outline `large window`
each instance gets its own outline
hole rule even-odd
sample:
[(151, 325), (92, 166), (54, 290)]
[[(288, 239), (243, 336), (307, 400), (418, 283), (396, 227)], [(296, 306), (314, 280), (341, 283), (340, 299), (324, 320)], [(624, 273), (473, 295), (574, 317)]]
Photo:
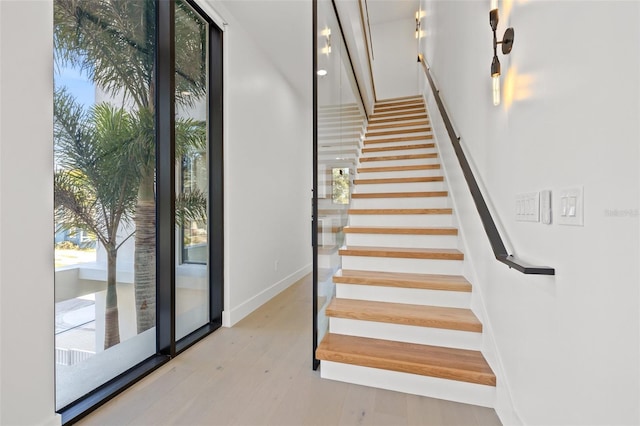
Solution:
[[(176, 50), (193, 51), (192, 56), (181, 55), (176, 57), (176, 93), (181, 102), (177, 106), (176, 136), (175, 155), (178, 163), (179, 181), (176, 187), (177, 193), (176, 223), (178, 227), (178, 244), (180, 248), (177, 258), (176, 277), (176, 337), (181, 338), (207, 323), (209, 319), (209, 289), (208, 260), (209, 256), (208, 219), (207, 210), (209, 198), (208, 153), (207, 133), (208, 123), (208, 34), (206, 21), (184, 3), (178, 1), (176, 11), (176, 22), (181, 23), (176, 28)], [(197, 137), (181, 137), (182, 128), (196, 126), (202, 133)]]
[(222, 306), (222, 201), (221, 32), (196, 6), (187, 1), (159, 2), (152, 0), (54, 0), (55, 83), (54, 106), (55, 198), (56, 406), (63, 414), (63, 421), (69, 421), (100, 400), (110, 397), (220, 325)]

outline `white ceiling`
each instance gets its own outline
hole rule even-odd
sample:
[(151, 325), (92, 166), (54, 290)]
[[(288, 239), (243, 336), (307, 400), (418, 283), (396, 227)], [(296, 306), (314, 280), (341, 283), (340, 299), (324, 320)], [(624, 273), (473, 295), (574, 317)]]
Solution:
[(368, 11), (369, 19), (371, 25), (393, 21), (397, 20), (410, 18), (415, 16), (415, 12), (419, 9), (420, 4), (420, 0), (362, 0), (364, 5), (366, 6), (365, 13)]
[(312, 9), (310, 1), (302, 0), (223, 0), (219, 1), (241, 24), (265, 54), (302, 96), (311, 98), (312, 58), (311, 50), (312, 42)]
[[(310, 84), (312, 72), (311, 67), (311, 28), (312, 18), (311, 1), (304, 0), (200, 0), (220, 5), (234, 16), (248, 32), (273, 63), (287, 78), (300, 94), (305, 97), (311, 97)], [(337, 2), (354, 3), (361, 1), (367, 7), (373, 39), (375, 39), (375, 25), (402, 19), (413, 18), (420, 5), (420, 0), (336, 0)], [(350, 17), (341, 17), (344, 26)], [(360, 22), (358, 16), (355, 22)], [(356, 6), (353, 10), (359, 10)]]

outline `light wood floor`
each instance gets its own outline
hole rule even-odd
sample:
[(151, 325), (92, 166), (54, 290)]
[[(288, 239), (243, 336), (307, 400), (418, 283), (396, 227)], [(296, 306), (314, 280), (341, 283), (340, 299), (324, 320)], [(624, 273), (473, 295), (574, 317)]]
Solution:
[(232, 328), (220, 329), (84, 419), (80, 425), (320, 425), (501, 425), (495, 410), (321, 379), (319, 373), (311, 369), (312, 290), (310, 275), (279, 295)]

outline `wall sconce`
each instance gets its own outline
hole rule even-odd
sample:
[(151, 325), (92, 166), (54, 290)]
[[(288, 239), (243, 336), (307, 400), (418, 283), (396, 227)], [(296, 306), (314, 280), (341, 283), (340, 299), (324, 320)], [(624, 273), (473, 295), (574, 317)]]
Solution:
[(422, 30), (421, 29), (421, 18), (422, 18), (427, 14), (423, 11), (420, 10), (415, 13), (416, 26), (415, 29), (415, 38), (417, 39), (422, 38), (424, 34)]
[(325, 45), (321, 50), (320, 52), (327, 55), (328, 56), (331, 51), (331, 29), (327, 27), (320, 32), (320, 35), (325, 37)]
[(493, 33), (493, 51), (494, 53), (491, 65), (491, 75), (493, 82), (493, 104), (496, 106), (500, 104), (500, 82), (499, 78), (501, 73), (501, 66), (497, 54), (497, 45), (501, 44), (502, 53), (505, 55), (511, 52), (514, 40), (514, 29), (510, 26), (504, 33), (502, 41), (497, 41), (496, 32), (499, 19), (498, 13), (498, 9), (492, 9), (490, 12), (490, 23)]

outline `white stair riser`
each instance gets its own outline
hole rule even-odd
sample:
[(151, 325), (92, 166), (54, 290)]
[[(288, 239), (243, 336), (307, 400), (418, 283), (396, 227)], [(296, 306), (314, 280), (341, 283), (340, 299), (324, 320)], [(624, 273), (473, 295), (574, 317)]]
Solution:
[[(430, 118), (423, 112), (411, 111), (407, 112), (403, 110), (400, 115), (397, 111), (377, 112), (369, 116), (368, 124), (371, 126), (388, 125), (402, 125), (404, 126), (408, 123), (419, 121), (430, 121)], [(389, 116), (389, 114), (394, 114), (394, 113), (399, 115), (399, 117)], [(386, 130), (393, 130), (395, 127), (383, 129)], [(378, 115), (388, 115), (386, 116), (380, 116)]]
[(354, 185), (354, 192), (359, 193), (369, 193), (392, 192), (415, 192), (438, 191), (447, 190), (446, 186), (443, 181), (438, 181), (434, 182), (426, 182), (404, 183), (387, 183), (365, 184), (360, 184)]
[(322, 378), (412, 394), (487, 407), (494, 408), (496, 397), (496, 387), (458, 381), (378, 369), (327, 361), (321, 361), (320, 369)]
[(340, 257), (336, 254), (319, 254), (317, 264), (318, 262), (318, 268), (335, 269), (340, 268)]
[(332, 119), (341, 118), (345, 119), (357, 117), (363, 119), (364, 119), (364, 115), (362, 114), (357, 109), (353, 110), (341, 111), (342, 110), (334, 111), (321, 111), (319, 114), (319, 119)]
[(323, 126), (318, 128), (318, 132), (319, 136), (324, 136), (332, 133), (337, 135), (338, 134), (358, 132), (366, 133), (366, 126), (361, 122), (354, 122), (347, 124), (342, 124), (327, 126)]
[[(368, 139), (388, 139), (398, 137), (412, 136), (433, 135), (432, 128), (428, 125), (410, 125), (404, 124), (400, 127), (388, 128), (377, 128), (379, 129), (368, 127), (366, 130), (365, 134)], [(400, 133), (381, 135), (379, 134), (385, 132), (383, 133), (394, 132), (406, 132), (404, 133)]]
[[(333, 157), (322, 158), (318, 157), (318, 165), (323, 166), (330, 172), (332, 167), (350, 168), (354, 168), (356, 165), (356, 161), (355, 157), (345, 160), (336, 160), (334, 155)], [(331, 180), (331, 176), (328, 172), (325, 176), (326, 184), (329, 188), (332, 186)], [(318, 175), (321, 176), (321, 174)]]
[(339, 141), (326, 139), (325, 141), (319, 140), (318, 143), (318, 150), (321, 151), (341, 149), (356, 149), (360, 147), (360, 141), (357, 137), (352, 139)]
[[(365, 138), (362, 143), (363, 151), (362, 155), (367, 156), (376, 156), (388, 154), (393, 155), (397, 153), (397, 155), (422, 154), (436, 152), (435, 146), (430, 146), (418, 148), (406, 148), (404, 147), (415, 145), (433, 145), (433, 140), (425, 136), (424, 138), (417, 140), (412, 140), (397, 142), (372, 142), (373, 138)], [(376, 148), (388, 148), (384, 151), (375, 151)], [(369, 150), (374, 149), (374, 152)], [(422, 151), (424, 150), (430, 150), (428, 151)]]
[(395, 287), (361, 285), (336, 283), (336, 297), (340, 298), (376, 301), (394, 303), (402, 303), (433, 306), (439, 306), (469, 309), (471, 301), (471, 292), (465, 292), (422, 289)]
[[(330, 149), (332, 150), (327, 149), (326, 151), (322, 152), (318, 152), (317, 158), (319, 162), (323, 162), (330, 165), (331, 163), (336, 161), (338, 158), (342, 161), (349, 160), (355, 164), (357, 157), (357, 149), (353, 148), (341, 150)], [(341, 163), (339, 167), (343, 167)]]
[(374, 271), (406, 273), (436, 274), (453, 275), (461, 275), (463, 271), (462, 261), (456, 260), (412, 259), (383, 257), (351, 256), (346, 256), (342, 255), (342, 265), (343, 269), (348, 269)]
[(346, 117), (345, 120), (342, 120), (338, 117), (324, 119), (320, 117), (318, 121), (318, 129), (341, 129), (346, 126), (350, 126), (352, 127), (357, 126), (361, 126), (366, 130), (366, 124), (363, 118), (355, 117)]
[(418, 170), (390, 171), (380, 172), (361, 172), (357, 173), (357, 179), (374, 179), (397, 178), (422, 177), (437, 176), (443, 176), (443, 170), (439, 168), (436, 169)]
[(412, 165), (435, 164), (439, 164), (439, 159), (437, 156), (433, 158), (404, 159), (394, 160), (363, 161), (360, 159), (358, 167), (386, 167), (405, 166)]
[(482, 333), (473, 332), (397, 324), (360, 320), (330, 317), (330, 333), (372, 338), (418, 344), (472, 350), (480, 350), (482, 346)]
[[(362, 157), (364, 158), (375, 157), (387, 155), (408, 155), (429, 154), (436, 153), (435, 148), (412, 148), (408, 149), (397, 149), (386, 151), (362, 151)], [(418, 140), (415, 144), (421, 144)]]
[(415, 104), (411, 103), (410, 104), (390, 105), (392, 104), (374, 107), (374, 111), (373, 115), (380, 114), (397, 113), (406, 111), (410, 111), (420, 109), (425, 109), (425, 105), (417, 102)]
[(375, 137), (364, 135), (364, 142), (363, 144), (365, 148), (395, 147), (416, 144), (433, 144), (434, 142), (431, 132), (417, 132), (415, 133), (409, 133), (396, 136), (399, 137), (408, 137), (413, 138), (408, 140), (390, 140), (395, 137), (387, 136), (375, 136)]
[(347, 246), (366, 246), (389, 247), (422, 248), (457, 248), (458, 243), (458, 239), (456, 235), (451, 236), (433, 235), (408, 235), (386, 234), (365, 234), (345, 233)]
[(410, 108), (398, 110), (379, 110), (375, 112), (369, 118), (369, 120), (374, 122), (374, 123), (378, 120), (394, 119), (399, 120), (405, 119), (408, 116), (415, 116), (420, 115), (422, 119), (426, 115), (425, 108), (416, 107), (418, 108)]
[(353, 226), (404, 226), (427, 227), (452, 226), (453, 219), (451, 214), (407, 215), (357, 215), (353, 214), (349, 216), (349, 224)]
[(448, 197), (399, 197), (397, 198), (352, 198), (350, 206), (352, 208), (363, 209), (385, 209), (428, 208), (451, 208), (451, 203)]
[(357, 103), (351, 102), (353, 103), (347, 103), (328, 105), (323, 105), (319, 106), (319, 110), (322, 111), (338, 110), (339, 111), (350, 111), (359, 112), (360, 108), (358, 107)]

